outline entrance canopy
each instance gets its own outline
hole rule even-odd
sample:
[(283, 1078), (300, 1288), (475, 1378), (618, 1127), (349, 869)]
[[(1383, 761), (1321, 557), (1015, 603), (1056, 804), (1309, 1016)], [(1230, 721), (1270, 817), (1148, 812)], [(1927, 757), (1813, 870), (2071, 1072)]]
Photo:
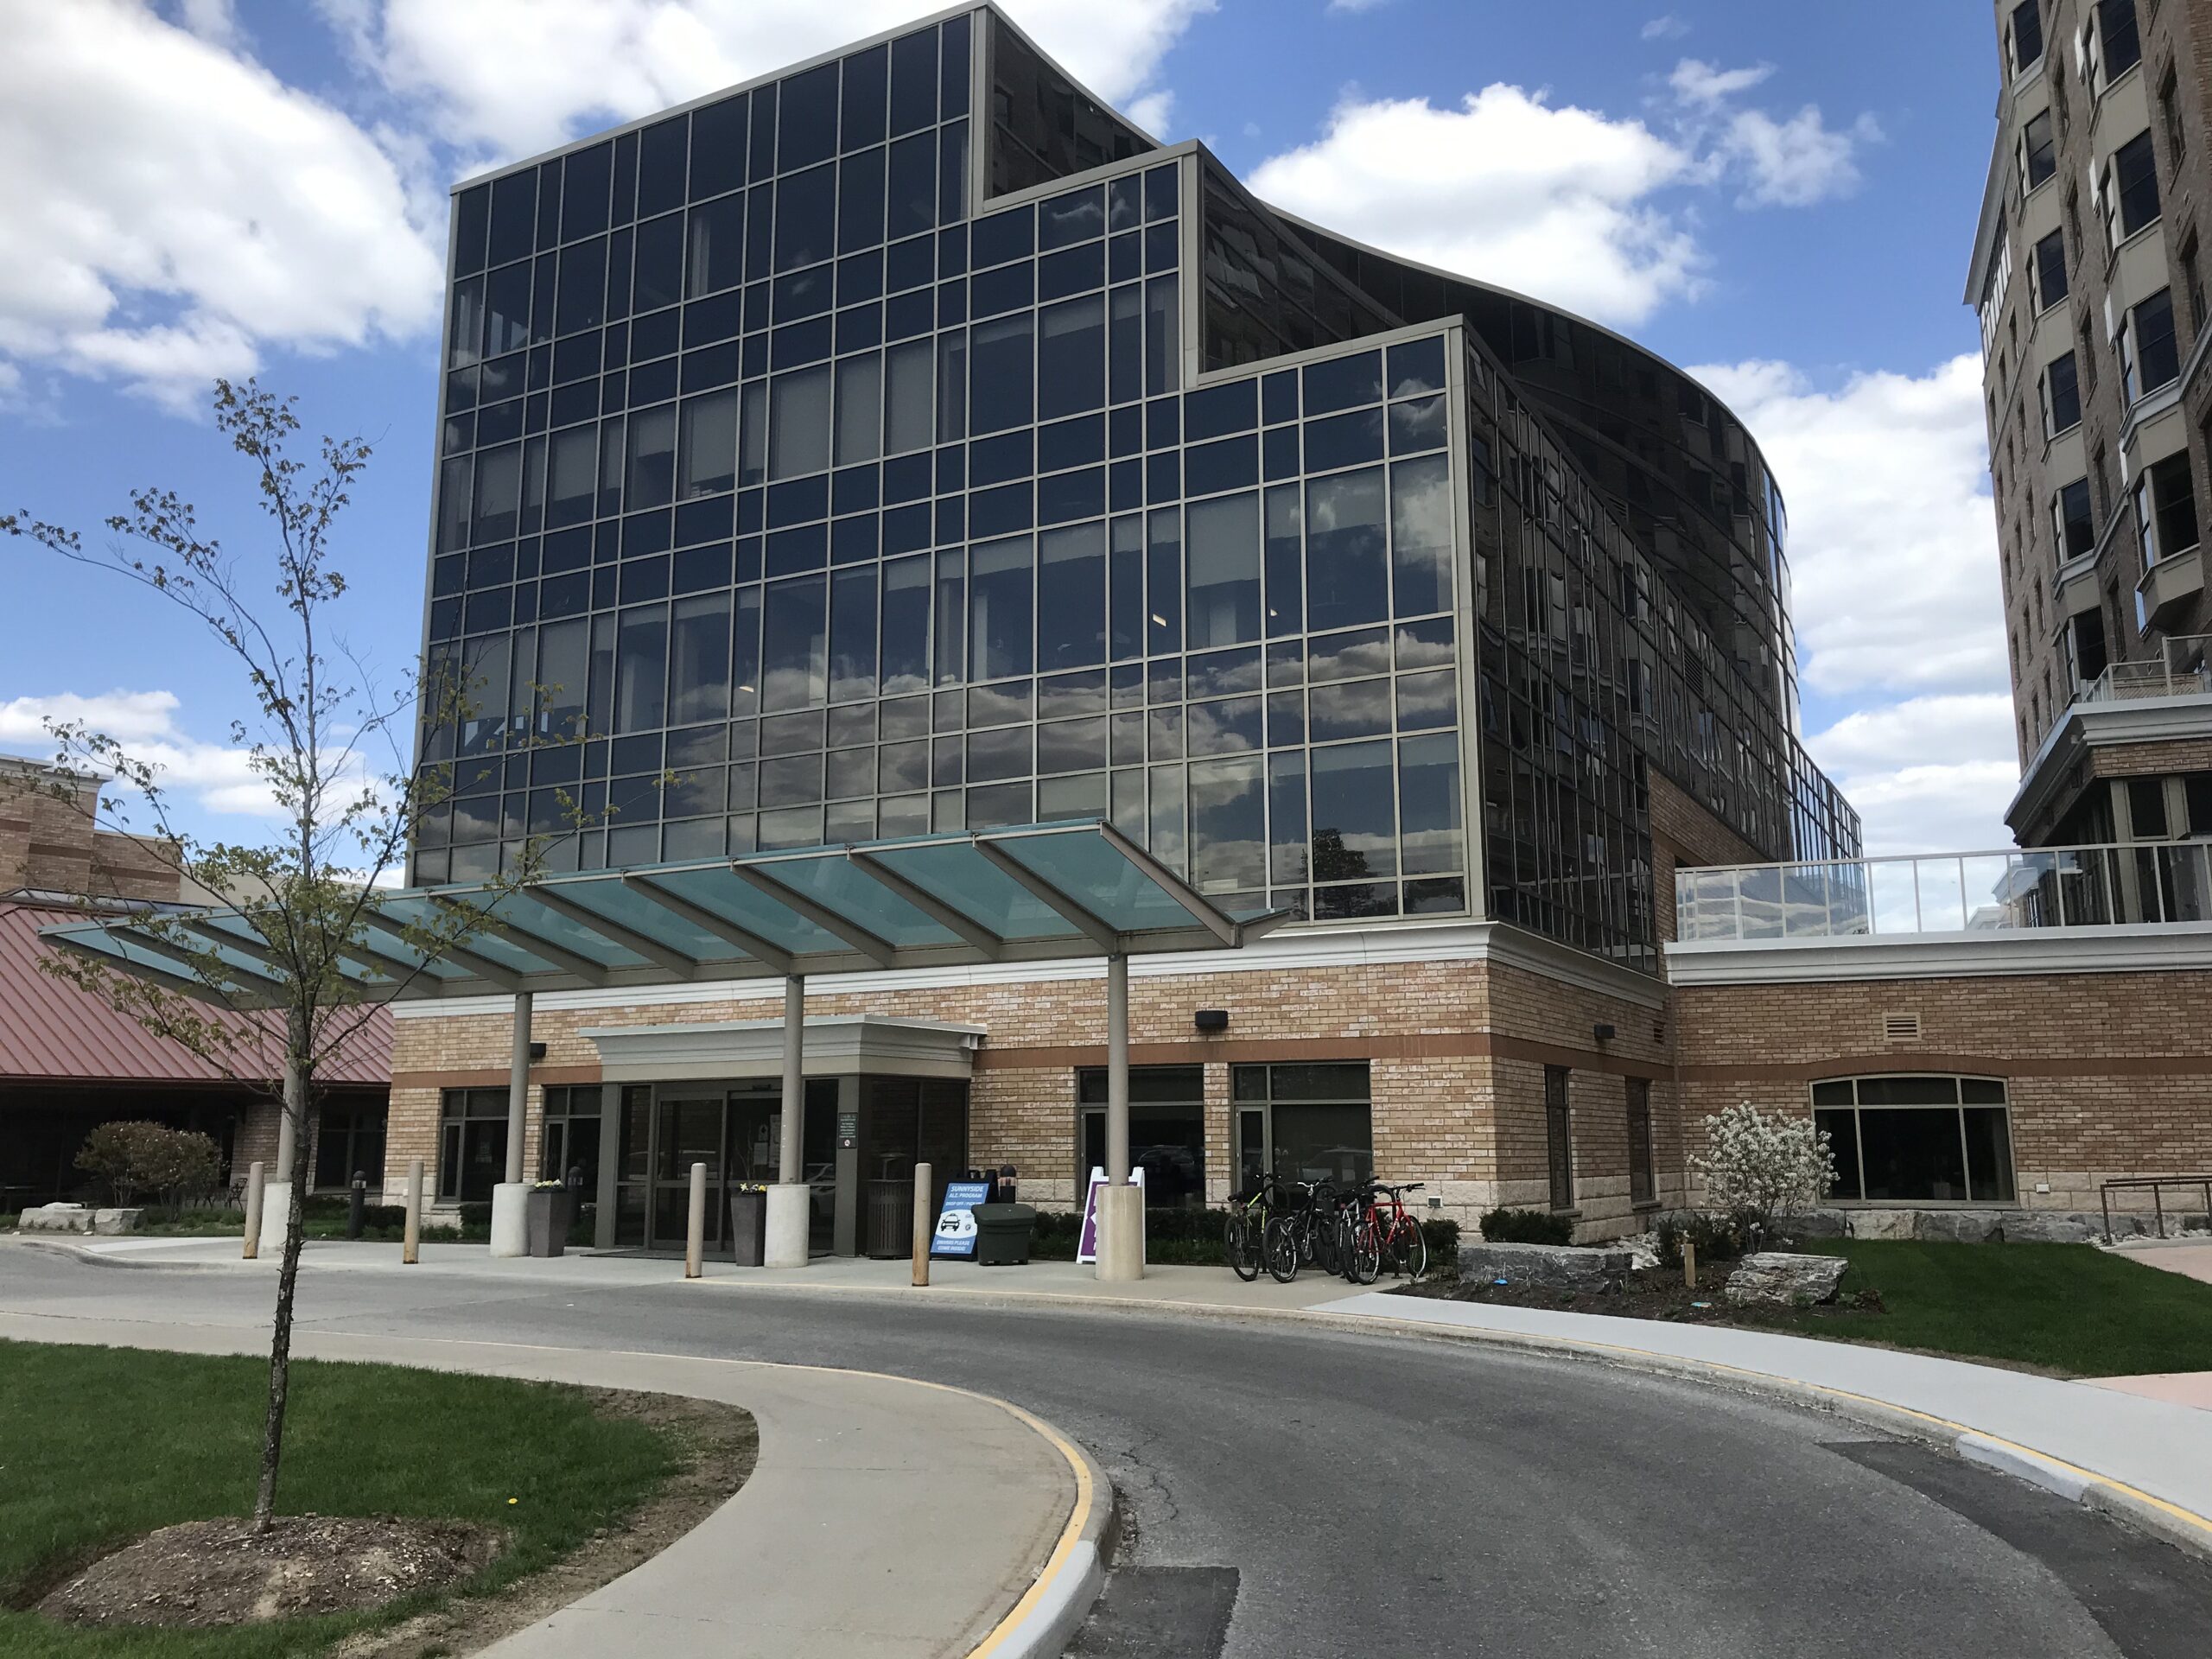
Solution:
[[(1294, 918), (1289, 910), (1223, 911), (1107, 823), (1084, 821), (782, 851), (709, 861), (549, 876), (513, 891), (467, 884), (397, 891), (383, 897), (351, 957), (349, 977), (365, 1000), (404, 1000), (694, 982), (1096, 956), (1126, 956), (1234, 948)], [(233, 1002), (276, 1001), (264, 943), (241, 915), (218, 907), (167, 912), (154, 929), (128, 918), (48, 929), (54, 944), (185, 991), (206, 988), (178, 963), (218, 957)], [(483, 911), (485, 925), (433, 963), (407, 944), (404, 932), (458, 909)]]

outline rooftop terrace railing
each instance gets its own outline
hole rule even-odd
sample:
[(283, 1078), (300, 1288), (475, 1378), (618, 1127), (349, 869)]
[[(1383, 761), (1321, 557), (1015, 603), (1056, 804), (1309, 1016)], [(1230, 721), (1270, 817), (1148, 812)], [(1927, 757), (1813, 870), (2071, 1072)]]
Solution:
[(2096, 680), (2079, 689), (2075, 702), (2091, 703), (2164, 697), (2212, 692), (2212, 635), (2191, 635), (2161, 640), (2158, 655), (2146, 659), (2111, 664)]
[(1783, 940), (2212, 923), (2212, 842), (2176, 842), (1680, 869), (1675, 877), (1677, 938), (1683, 943)]

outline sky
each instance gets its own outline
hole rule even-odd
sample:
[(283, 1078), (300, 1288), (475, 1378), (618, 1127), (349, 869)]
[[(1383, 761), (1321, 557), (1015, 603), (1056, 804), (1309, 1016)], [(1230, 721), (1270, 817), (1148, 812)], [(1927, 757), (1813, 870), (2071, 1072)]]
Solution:
[[(1699, 377), (1744, 418), (1768, 456), (1788, 501), (1807, 746), (1862, 812), (1871, 853), (1999, 848), (2017, 777), (1974, 316), (1960, 301), (1993, 127), (1998, 60), (1985, 8), (1926, 0), (1860, 0), (1847, 7), (1696, 0), (1007, 0), (1006, 10), (1082, 80), (1166, 140), (1202, 139), (1265, 199), (1387, 249), (1538, 296), (1620, 330)], [(376, 449), (340, 537), (345, 644), (385, 683), (405, 673), (419, 643), (448, 190), (455, 180), (942, 9), (908, 0), (0, 0), (0, 507), (97, 531), (143, 486), (172, 488), (239, 550), (259, 533), (247, 480), (206, 415), (211, 380), (252, 374), (297, 399), (306, 431), (359, 435)], [(222, 839), (258, 840), (269, 810), (231, 735), (252, 713), (241, 677), (158, 598), (13, 540), (0, 543), (0, 752), (51, 753), (45, 721), (84, 717), (160, 766), (185, 826)]]

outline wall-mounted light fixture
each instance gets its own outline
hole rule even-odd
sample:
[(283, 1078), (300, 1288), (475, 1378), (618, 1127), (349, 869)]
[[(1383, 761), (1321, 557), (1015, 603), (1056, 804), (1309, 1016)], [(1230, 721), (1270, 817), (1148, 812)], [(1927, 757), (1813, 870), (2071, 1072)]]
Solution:
[(547, 1053), (547, 1045), (541, 1041), (534, 1041), (529, 1046), (529, 1059), (533, 1063), (544, 1059)]
[(1596, 1041), (1600, 1044), (1605, 1043), (1614, 1038), (1617, 1033), (1615, 1026), (1608, 1023), (1598, 1023), (1593, 1026), (1593, 1035)]
[(1202, 1033), (1218, 1033), (1227, 1029), (1230, 1020), (1228, 1011), (1221, 1009), (1199, 1009), (1194, 1013), (1194, 1028)]

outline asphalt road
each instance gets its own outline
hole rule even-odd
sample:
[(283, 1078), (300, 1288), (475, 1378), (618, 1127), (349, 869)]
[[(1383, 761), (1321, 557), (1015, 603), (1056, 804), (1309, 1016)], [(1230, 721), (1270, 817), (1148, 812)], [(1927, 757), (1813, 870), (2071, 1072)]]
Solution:
[[(517, 1293), (512, 1283), (353, 1273), (308, 1275), (301, 1322), (331, 1330), (718, 1356), (887, 1370), (988, 1390), (1043, 1414), (1088, 1446), (1120, 1491), (1130, 1530), (1121, 1571), (1072, 1655), (1285, 1656), (1464, 1655), (1857, 1656), (2201, 1656), (2212, 1620), (2212, 1567), (2022, 1484), (1836, 1422), (1688, 1384), (1439, 1343), (1135, 1314), (969, 1306), (915, 1308), (851, 1296), (743, 1295), (683, 1288)], [(0, 1249), (0, 1309), (226, 1325), (266, 1319), (268, 1285), (227, 1271), (118, 1268)]]

